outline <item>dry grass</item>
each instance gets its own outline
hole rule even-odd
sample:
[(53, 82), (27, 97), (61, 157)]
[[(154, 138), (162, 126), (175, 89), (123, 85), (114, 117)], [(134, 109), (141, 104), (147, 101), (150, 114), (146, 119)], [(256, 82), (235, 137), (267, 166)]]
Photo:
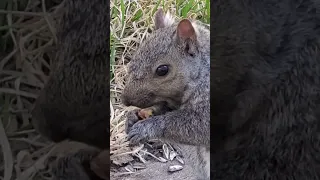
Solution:
[(119, 100), (119, 97), (124, 87), (126, 72), (125, 66), (132, 56), (141, 42), (148, 37), (154, 26), (153, 18), (156, 11), (161, 6), (166, 12), (168, 11), (178, 19), (185, 18), (189, 18), (198, 19), (205, 23), (209, 22), (210, 14), (209, 7), (209, 0), (204, 0), (184, 1), (180, 0), (172, 1), (166, 1), (162, 0), (156, 1), (143, 0), (135, 1), (113, 0), (111, 2), (111, 48), (111, 87), (110, 91), (111, 95), (110, 104), (111, 114), (110, 125), (111, 138), (110, 142), (111, 152), (111, 159), (116, 164), (122, 164), (132, 160), (132, 155), (138, 157), (143, 160), (140, 153), (144, 145), (130, 149), (125, 139), (126, 135), (124, 131), (124, 114), (128, 111), (133, 109), (134, 107), (124, 107)]
[(23, 180), (32, 179), (51, 179), (49, 162), (60, 153), (64, 151), (61, 145), (55, 145), (42, 139), (34, 130), (30, 123), (30, 111), (39, 91), (44, 85), (48, 76), (54, 55), (55, 45), (57, 40), (56, 36), (55, 23), (60, 14), (62, 9), (61, 2), (38, 0), (13, 1), (7, 0), (3, 0), (0, 4), (0, 62), (0, 145), (2, 153), (0, 157), (0, 179), (8, 180), (13, 179)]

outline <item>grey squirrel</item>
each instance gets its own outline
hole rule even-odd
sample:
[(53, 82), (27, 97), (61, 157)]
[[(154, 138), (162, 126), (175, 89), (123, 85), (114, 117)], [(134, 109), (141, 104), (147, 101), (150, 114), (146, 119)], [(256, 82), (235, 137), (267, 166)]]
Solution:
[(199, 179), (210, 179), (209, 173), (210, 159), (209, 153), (210, 143), (210, 82), (210, 31), (199, 23), (184, 19), (178, 22), (174, 21), (169, 14), (165, 15), (161, 7), (155, 14), (155, 30), (151, 36), (143, 42), (128, 65), (128, 78), (122, 94), (122, 102), (128, 106), (132, 105), (141, 108), (146, 108), (159, 103), (164, 103), (171, 111), (165, 113), (152, 116), (140, 122), (136, 110), (132, 111), (127, 114), (127, 126), (126, 130), (131, 144), (135, 144), (155, 138), (182, 144), (190, 145), (198, 147), (197, 153), (201, 159), (195, 166), (199, 171)]
[(211, 178), (215, 180), (235, 179), (256, 180), (268, 179), (273, 180), (320, 179), (320, 128), (320, 28), (320, 2), (312, 0), (288, 1), (264, 0), (260, 1), (234, 0), (217, 0), (212, 3), (211, 36), (211, 133)]
[(50, 73), (50, 77), (41, 91), (32, 111), (32, 117), (34, 128), (44, 136), (56, 142), (59, 142), (65, 139), (69, 139), (82, 142), (102, 148), (108, 147), (109, 135), (109, 124), (108, 120), (110, 116), (108, 109), (109, 105), (109, 66), (106, 59), (109, 55), (109, 35), (105, 33), (109, 30), (109, 17), (106, 10), (109, 7), (108, 2), (85, 0), (78, 1), (73, 0), (64, 2), (65, 10), (61, 20), (61, 25), (57, 27), (58, 31), (57, 35), (58, 39), (57, 50), (56, 56), (53, 68)]
[[(46, 83), (35, 103), (34, 109), (32, 111), (32, 122), (36, 130), (45, 137), (55, 142), (60, 142), (67, 139), (82, 142), (96, 147), (102, 149), (109, 147), (110, 141), (109, 119), (110, 119), (109, 107), (110, 103), (109, 98), (110, 94), (109, 89), (109, 64), (107, 60), (109, 56), (109, 43), (110, 39), (109, 32), (110, 27), (109, 12), (110, 6), (108, 1), (92, 0), (69, 0), (64, 2), (64, 10), (62, 18), (57, 28), (58, 33), (57, 36), (58, 40), (56, 58), (54, 63), (54, 67), (51, 71), (49, 79)], [(98, 179), (92, 172), (89, 167), (88, 163), (97, 152), (91, 151), (82, 151), (57, 160), (57, 165), (54, 169), (55, 179), (60, 179), (77, 180)]]

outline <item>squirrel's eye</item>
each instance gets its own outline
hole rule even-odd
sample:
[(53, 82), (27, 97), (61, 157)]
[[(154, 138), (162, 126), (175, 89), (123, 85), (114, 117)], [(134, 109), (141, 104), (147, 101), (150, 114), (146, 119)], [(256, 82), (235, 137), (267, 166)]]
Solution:
[(169, 67), (166, 65), (160, 65), (156, 70), (156, 74), (159, 76), (164, 76), (168, 73)]

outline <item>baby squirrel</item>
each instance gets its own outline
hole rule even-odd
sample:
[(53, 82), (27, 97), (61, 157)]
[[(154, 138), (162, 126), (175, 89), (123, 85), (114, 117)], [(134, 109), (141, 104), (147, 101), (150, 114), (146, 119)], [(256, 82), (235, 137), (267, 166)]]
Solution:
[(198, 147), (197, 153), (200, 159), (199, 163), (194, 166), (199, 169), (199, 178), (204, 179), (209, 179), (209, 172), (210, 122), (210, 81), (210, 31), (196, 21), (192, 22), (186, 18), (176, 23), (168, 12), (165, 16), (161, 8), (155, 14), (155, 32), (146, 40), (141, 45), (128, 65), (128, 79), (122, 95), (122, 102), (127, 106), (131, 105), (141, 108), (146, 108), (158, 103), (163, 103), (173, 110), (164, 114), (152, 116), (142, 121), (138, 121), (137, 110), (132, 111), (127, 114), (127, 129), (128, 137), (131, 143), (135, 144), (155, 138), (164, 140)]

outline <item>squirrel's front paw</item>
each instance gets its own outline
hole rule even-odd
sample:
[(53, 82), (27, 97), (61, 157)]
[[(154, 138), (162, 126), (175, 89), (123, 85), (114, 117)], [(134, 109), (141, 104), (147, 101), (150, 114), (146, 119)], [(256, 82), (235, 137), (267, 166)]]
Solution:
[(136, 110), (129, 111), (126, 115), (127, 121), (126, 119), (125, 126), (125, 132), (128, 134), (133, 125), (139, 121), (138, 113), (139, 109), (134, 109)]
[(129, 131), (128, 135), (128, 139), (130, 143), (130, 145), (136, 145), (140, 143), (144, 143), (150, 139), (155, 137), (155, 132), (151, 122), (149, 122), (153, 120), (149, 119), (148, 120), (142, 121), (135, 123)]

